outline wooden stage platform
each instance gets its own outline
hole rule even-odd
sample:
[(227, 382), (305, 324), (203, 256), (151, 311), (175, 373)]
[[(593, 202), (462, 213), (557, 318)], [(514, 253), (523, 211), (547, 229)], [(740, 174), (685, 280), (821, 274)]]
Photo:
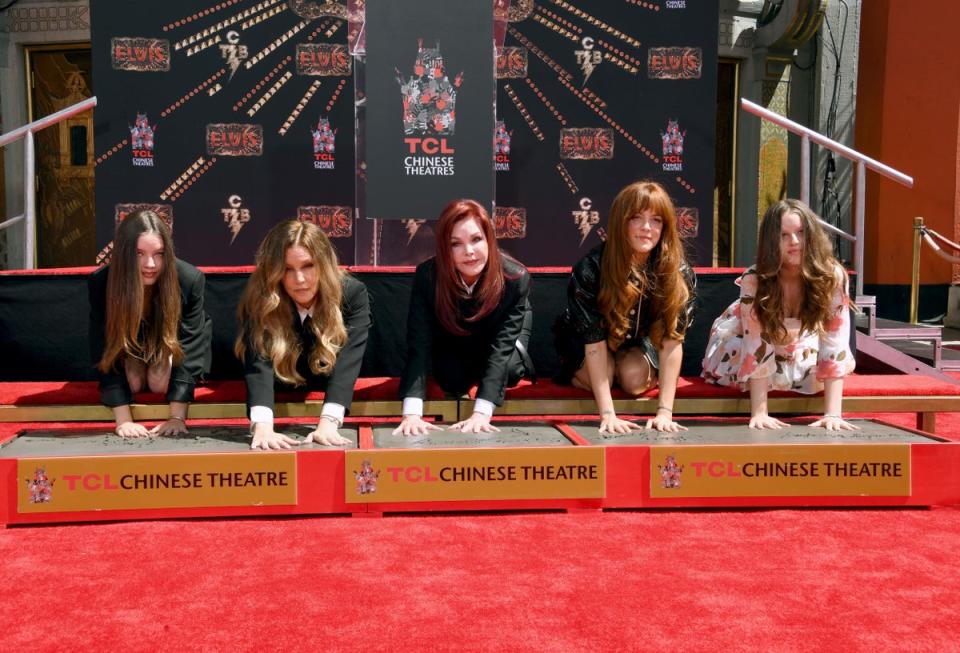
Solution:
[[(598, 434), (597, 421), (497, 421), (501, 433), (468, 436), (441, 430), (422, 437), (403, 438), (391, 435), (392, 424), (349, 423), (342, 431), (352, 445), (333, 449), (310, 444), (283, 452), (252, 452), (245, 425), (193, 426), (189, 437), (123, 440), (103, 428), (81, 425), (52, 429), (6, 427), (0, 438), (0, 523), (9, 524), (228, 516), (345, 514), (376, 517), (385, 513), (444, 511), (567, 510), (807, 506), (939, 506), (960, 504), (960, 443), (874, 421), (856, 420), (862, 430), (833, 434), (798, 424), (779, 431), (750, 431), (743, 420), (687, 420), (688, 431), (675, 434), (647, 431), (615, 436)], [(299, 439), (311, 430), (309, 424), (282, 428)]]

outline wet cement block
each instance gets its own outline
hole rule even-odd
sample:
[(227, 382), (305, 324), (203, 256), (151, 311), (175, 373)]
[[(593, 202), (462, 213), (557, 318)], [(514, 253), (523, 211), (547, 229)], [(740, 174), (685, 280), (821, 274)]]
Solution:
[[(135, 439), (124, 439), (110, 431), (90, 429), (26, 430), (18, 434), (16, 438), (0, 447), (0, 458), (14, 458), (60, 456), (64, 457), (98, 455), (124, 455), (237, 452), (250, 450), (251, 437), (247, 425), (237, 426), (200, 426), (190, 427), (189, 435)], [(278, 431), (301, 441), (314, 429), (313, 425), (278, 425)], [(339, 430), (342, 436), (350, 440), (351, 444), (341, 448), (352, 449), (357, 447), (358, 433), (357, 428), (347, 425)], [(342, 447), (327, 447), (313, 443), (291, 448), (304, 451), (337, 449)]]
[(543, 447), (566, 446), (571, 444), (569, 440), (553, 426), (540, 423), (495, 423), (501, 432), (495, 433), (465, 434), (458, 431), (445, 430), (431, 431), (425, 436), (410, 436), (392, 435), (395, 425), (373, 428), (375, 448), (406, 449), (524, 447)]
[(659, 432), (654, 430), (635, 431), (628, 434), (599, 434), (599, 422), (571, 423), (572, 427), (582, 436), (593, 444), (602, 445), (682, 445), (771, 444), (879, 444), (922, 443), (938, 442), (938, 440), (895, 427), (866, 420), (856, 419), (849, 421), (861, 428), (857, 431), (827, 431), (821, 428), (812, 428), (806, 424), (791, 424), (788, 428), (758, 430), (750, 429), (747, 423), (736, 424), (678, 420), (690, 430), (676, 433)]

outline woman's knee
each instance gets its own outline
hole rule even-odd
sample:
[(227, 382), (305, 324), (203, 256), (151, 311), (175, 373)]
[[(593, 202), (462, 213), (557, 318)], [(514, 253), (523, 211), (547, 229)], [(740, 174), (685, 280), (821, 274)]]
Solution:
[[(585, 357), (581, 366), (574, 374), (572, 380), (572, 385), (585, 390), (592, 391), (592, 387)], [(612, 352), (606, 350), (605, 372), (606, 371), (608, 383), (612, 388), (615, 378), (615, 374), (617, 366)]]
[(130, 391), (135, 394), (141, 392), (144, 388), (146, 384), (146, 368), (142, 362), (132, 358), (128, 357), (124, 359), (124, 371)]
[(656, 385), (656, 377), (653, 369), (648, 360), (644, 356), (631, 357), (625, 359), (618, 365), (617, 376), (620, 387), (627, 393), (633, 395), (639, 395)]
[(156, 366), (150, 367), (147, 371), (147, 382), (150, 392), (157, 393), (165, 393), (168, 389), (171, 372), (171, 365), (165, 365), (163, 366)]

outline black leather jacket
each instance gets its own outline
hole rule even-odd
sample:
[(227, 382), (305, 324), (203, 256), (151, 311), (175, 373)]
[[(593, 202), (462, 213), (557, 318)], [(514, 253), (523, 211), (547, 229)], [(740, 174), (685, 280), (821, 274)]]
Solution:
[[(569, 379), (567, 372), (571, 375), (583, 363), (583, 345), (604, 341), (608, 338), (608, 327), (598, 307), (598, 299), (601, 283), (601, 262), (605, 244), (601, 243), (590, 251), (574, 266), (568, 287), (568, 297), (567, 308), (555, 324), (556, 343), (561, 359), (561, 371), (557, 378), (562, 381)], [(627, 337), (621, 347), (643, 346), (654, 367), (659, 367), (657, 350), (649, 340), (650, 327), (658, 316), (653, 310), (649, 298), (652, 293), (650, 288), (640, 299), (637, 305), (630, 310), (631, 322)], [(696, 284), (696, 277), (692, 268), (685, 261), (680, 269), (691, 293), (684, 311), (679, 316), (677, 330), (682, 336), (692, 323)]]

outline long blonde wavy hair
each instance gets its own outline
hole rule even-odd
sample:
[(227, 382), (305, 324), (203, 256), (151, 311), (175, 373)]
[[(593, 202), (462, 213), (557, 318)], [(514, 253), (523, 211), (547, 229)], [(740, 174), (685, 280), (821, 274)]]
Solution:
[[(664, 338), (683, 341), (683, 336), (678, 329), (679, 316), (690, 296), (690, 291), (681, 272), (685, 257), (677, 226), (674, 206), (663, 186), (651, 181), (638, 181), (622, 189), (613, 201), (607, 227), (608, 233), (601, 263), (601, 285), (598, 297), (598, 306), (608, 326), (608, 346), (615, 351), (625, 341), (630, 325), (629, 312), (643, 295), (648, 297), (649, 309), (659, 316), (652, 324), (649, 336), (654, 344), (659, 347)], [(628, 240), (627, 223), (633, 217), (649, 208), (663, 220), (660, 239), (650, 254), (644, 266), (634, 266), (633, 251)]]
[(329, 375), (335, 366), (337, 355), (346, 342), (347, 334), (340, 307), (342, 296), (342, 278), (345, 273), (338, 268), (337, 256), (329, 240), (320, 228), (311, 223), (289, 220), (277, 224), (267, 234), (257, 250), (256, 265), (242, 296), (238, 310), (240, 329), (234, 348), (235, 353), (242, 361), (248, 347), (258, 355), (271, 361), (277, 377), (290, 385), (304, 385), (305, 379), (297, 372), (297, 361), (302, 353), (302, 343), (293, 330), (294, 303), (284, 290), (282, 282), (286, 271), (286, 254), (291, 247), (300, 246), (310, 254), (316, 268), (318, 288), (313, 312), (312, 329), (316, 337), (316, 345), (308, 355), (309, 370), (318, 375)]
[(764, 215), (759, 232), (756, 268), (758, 283), (754, 306), (755, 314), (764, 332), (774, 343), (783, 344), (788, 336), (784, 321), (783, 295), (778, 276), (782, 265), (781, 248), (782, 217), (789, 212), (797, 213), (801, 218), (804, 244), (800, 272), (803, 295), (800, 311), (801, 331), (822, 334), (826, 324), (834, 315), (833, 296), (839, 284), (846, 284), (847, 276), (833, 254), (832, 243), (818, 221), (816, 214), (804, 203), (795, 199), (784, 199), (770, 206)]
[[(123, 355), (139, 358), (148, 366), (164, 364), (171, 356), (174, 365), (179, 365), (184, 355), (178, 337), (181, 309), (181, 296), (171, 232), (167, 224), (153, 211), (144, 210), (132, 213), (117, 225), (106, 288), (105, 348), (97, 367), (103, 373), (111, 372)], [(149, 308), (145, 303), (145, 287), (141, 276), (138, 249), (139, 238), (143, 235), (157, 235), (163, 244), (163, 264), (152, 291)], [(149, 312), (142, 341), (140, 334), (140, 323)]]

